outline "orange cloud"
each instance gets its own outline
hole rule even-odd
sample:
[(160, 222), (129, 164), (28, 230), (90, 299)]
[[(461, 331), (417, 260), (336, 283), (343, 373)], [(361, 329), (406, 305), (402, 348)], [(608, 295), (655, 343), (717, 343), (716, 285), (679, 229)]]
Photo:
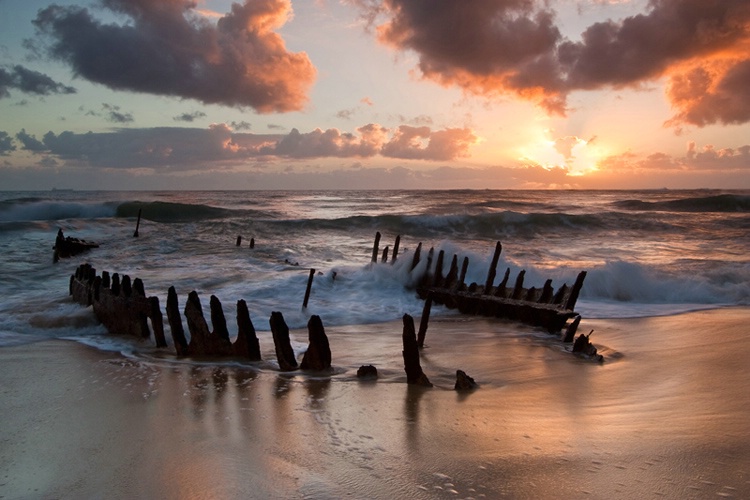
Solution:
[(234, 3), (230, 12), (213, 22), (190, 0), (105, 0), (102, 5), (117, 14), (129, 18), (129, 22), (107, 24), (95, 18), (89, 10), (75, 6), (52, 5), (39, 11), (34, 22), (50, 56), (68, 64), (78, 76), (111, 88), (194, 99), (207, 103), (241, 107), (248, 106), (261, 113), (284, 112), (302, 109), (308, 100), (307, 91), (315, 79), (316, 71), (306, 53), (289, 53), (281, 36), (274, 31), (285, 23), (291, 14), (291, 0), (247, 0), (242, 4)]
[[(379, 41), (398, 50), (413, 50), (419, 57), (418, 67), (425, 78), (492, 98), (502, 94), (511, 94), (534, 102), (552, 113), (565, 113), (567, 96), (571, 91), (607, 88), (637, 87), (643, 83), (674, 74), (688, 62), (703, 67), (731, 51), (745, 56), (722, 75), (715, 76), (707, 87), (715, 92), (700, 101), (685, 87), (685, 78), (675, 77), (668, 98), (688, 92), (693, 98), (672, 101), (679, 110), (674, 121), (702, 124), (750, 122), (747, 110), (747, 75), (745, 48), (750, 42), (750, 2), (743, 0), (650, 0), (646, 12), (622, 19), (595, 23), (584, 30), (579, 41), (565, 39), (555, 24), (555, 15), (550, 2), (539, 0), (486, 0), (467, 2), (436, 2), (432, 0), (351, 0), (359, 5), (370, 22), (377, 25), (376, 31)], [(731, 104), (742, 101), (739, 110)]]

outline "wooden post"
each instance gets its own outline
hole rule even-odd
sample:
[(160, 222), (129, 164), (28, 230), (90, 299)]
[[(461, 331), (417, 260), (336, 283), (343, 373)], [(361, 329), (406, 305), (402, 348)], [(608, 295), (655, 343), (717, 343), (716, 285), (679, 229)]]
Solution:
[(429, 294), (425, 301), (425, 302), (420, 320), (420, 324), (419, 331), (417, 337), (417, 344), (420, 349), (424, 347), (424, 342), (426, 335), (431, 308), (432, 302), (432, 296)]
[(316, 270), (313, 268), (310, 269), (309, 277), (307, 283), (306, 290), (303, 302), (303, 309), (307, 308), (310, 295), (311, 291), (311, 287)]
[(522, 270), (517, 277), (514, 289), (511, 298), (514, 300), (520, 300), (523, 289), (523, 285), (525, 273), (525, 270)]
[(452, 258), (451, 264), (447, 275), (445, 279), (445, 287), (448, 288), (455, 289), (457, 285), (458, 273), (457, 256), (455, 253)]
[(381, 234), (380, 232), (376, 232), (373, 248), (372, 257), (371, 261), (376, 264), (377, 260), (379, 251), (378, 250)]
[(238, 235), (236, 241), (236, 246), (239, 247), (241, 246), (242, 238), (242, 236), (240, 235)]
[(208, 345), (210, 332), (204, 317), (199, 297), (197, 292), (194, 290), (189, 293), (184, 310), (184, 314), (186, 318), (191, 338), (189, 344), (189, 350), (192, 355), (205, 355), (208, 351)]
[(433, 287), (442, 287), (443, 277), (442, 270), (444, 259), (444, 250), (441, 249), (438, 254), (438, 257), (436, 263), (435, 273), (433, 279)]
[(542, 293), (538, 301), (540, 303), (549, 303), (552, 299), (553, 293), (553, 289), (551, 285), (553, 279), (548, 279), (545, 283)]
[(462, 289), (464, 287), (465, 283), (466, 274), (468, 269), (469, 261), (468, 257), (464, 257), (464, 258), (461, 271), (456, 288), (458, 289)]
[(419, 350), (416, 337), (413, 318), (409, 314), (404, 314), (403, 319), (403, 332), (402, 336), (403, 348), (402, 354), (404, 361), (404, 365), (408, 384), (421, 385), (427, 387), (432, 387), (432, 385), (422, 370), (419, 357)]
[(225, 316), (223, 312), (222, 306), (219, 300), (215, 295), (211, 295), (210, 300), (210, 311), (213, 330), (212, 335), (229, 342), (229, 334)]
[(496, 273), (496, 268), (502, 248), (501, 242), (499, 240), (496, 244), (496, 246), (490, 267), (488, 271), (487, 279), (485, 284), (484, 293), (489, 294), (494, 281)]
[(188, 354), (188, 344), (185, 335), (179, 310), (177, 295), (174, 286), (171, 286), (168, 291), (167, 304), (166, 308), (168, 320), (170, 327), (173, 341), (178, 356), (184, 356)]
[(292, 348), (290, 342), (289, 333), (289, 329), (285, 321), (281, 312), (273, 311), (269, 321), (275, 346), (275, 350), (280, 369), (283, 371), (291, 371), (297, 369), (298, 365)]
[(237, 303), (237, 316), (238, 334), (233, 346), (234, 354), (253, 361), (257, 361), (261, 360), (261, 356), (258, 338), (250, 317), (248, 309), (245, 300), (240, 299)]
[(251, 237), (250, 241), (249, 246), (250, 249), (254, 249), (255, 243), (254, 238)]
[(393, 264), (397, 259), (398, 254), (399, 250), (400, 240), (400, 235), (397, 235), (396, 239), (395, 240), (392, 258), (391, 263)]
[(139, 210), (137, 218), (137, 223), (135, 231), (133, 235), (133, 237), (139, 237), (139, 228), (141, 217), (142, 211), (143, 210), (139, 208)]
[(390, 247), (386, 246), (383, 251), (381, 261), (382, 262), (384, 263), (388, 261), (389, 248)]
[(411, 269), (409, 270), (413, 270), (418, 264), (420, 260), (421, 254), (422, 243), (420, 242), (417, 247), (414, 254), (412, 261)]
[(579, 273), (579, 274), (572, 288), (565, 305), (565, 309), (571, 310), (572, 311), (575, 307), (577, 300), (585, 278), (587, 274), (586, 270)]
[(566, 343), (570, 343), (574, 341), (577, 330), (581, 321), (581, 315), (576, 315), (576, 316), (569, 326), (567, 328), (563, 336), (562, 340)]
[(322, 322), (319, 316), (313, 315), (308, 322), (308, 333), (309, 341), (308, 348), (301, 361), (300, 368), (304, 370), (317, 370), (315, 371), (328, 370), (331, 368), (331, 353), (328, 339), (326, 335)]
[(506, 270), (503, 279), (496, 289), (494, 295), (500, 297), (505, 297), (505, 294), (507, 283), (509, 279), (510, 272), (510, 268), (506, 268)]
[(150, 317), (152, 324), (155, 339), (157, 347), (167, 347), (167, 345), (164, 333), (163, 318), (159, 305), (159, 299), (155, 296), (147, 298), (150, 306)]

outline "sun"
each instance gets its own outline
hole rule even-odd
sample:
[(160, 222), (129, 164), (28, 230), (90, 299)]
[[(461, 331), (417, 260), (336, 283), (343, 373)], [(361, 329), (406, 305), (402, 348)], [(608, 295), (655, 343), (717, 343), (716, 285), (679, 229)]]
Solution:
[(598, 142), (596, 135), (586, 139), (573, 135), (569, 135), (554, 137), (554, 131), (545, 128), (535, 138), (519, 148), (519, 161), (526, 164), (537, 165), (549, 170), (560, 168), (567, 170), (569, 176), (582, 176), (598, 170), (598, 162), (607, 156), (606, 148)]

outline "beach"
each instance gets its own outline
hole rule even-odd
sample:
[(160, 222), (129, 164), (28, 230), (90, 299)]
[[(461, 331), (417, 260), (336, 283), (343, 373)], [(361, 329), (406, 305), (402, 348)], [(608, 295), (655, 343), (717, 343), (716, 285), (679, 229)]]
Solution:
[[(0, 348), (0, 379), (3, 404), (0, 409), (0, 498), (675, 498), (750, 497), (750, 380), (747, 376), (749, 307), (736, 307), (638, 319), (584, 319), (578, 332), (594, 331), (590, 339), (604, 356), (602, 364), (576, 357), (553, 337), (514, 322), (450, 316), (432, 318), (420, 362), (434, 388), (408, 386), (403, 368), (400, 321), (326, 328), (333, 355), (333, 372), (279, 372), (274, 366), (273, 345), (268, 332), (259, 332), (264, 362), (236, 363), (184, 360), (169, 353), (140, 359), (60, 339)], [(471, 392), (453, 390), (457, 368), (466, 371), (480, 386)], [(361, 381), (355, 376), (359, 364), (374, 364), (381, 374), (377, 381)], [(307, 330), (291, 331), (298, 356), (307, 338)]]

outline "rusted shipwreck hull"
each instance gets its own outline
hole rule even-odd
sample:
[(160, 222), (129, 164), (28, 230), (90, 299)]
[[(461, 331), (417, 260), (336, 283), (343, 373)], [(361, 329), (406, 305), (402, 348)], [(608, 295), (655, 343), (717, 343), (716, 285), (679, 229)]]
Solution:
[[(432, 303), (443, 305), (450, 309), (456, 309), (463, 314), (505, 318), (541, 327), (555, 334), (566, 328), (562, 341), (572, 342), (580, 320), (580, 315), (574, 309), (586, 276), (586, 271), (581, 271), (572, 287), (564, 284), (556, 290), (552, 286), (552, 280), (548, 279), (541, 288), (524, 288), (525, 270), (520, 271), (513, 284), (509, 286), (510, 268), (506, 270), (500, 284), (494, 285), (497, 265), (502, 248), (501, 242), (497, 242), (494, 255), (484, 284), (464, 284), (469, 261), (465, 256), (459, 273), (458, 256), (454, 254), (447, 273), (443, 272), (445, 256), (444, 250), (439, 251), (433, 268), (434, 248), (429, 249), (424, 273), (418, 279), (417, 292), (420, 298), (426, 301), (424, 317), (428, 315)], [(419, 243), (412, 257), (411, 271), (415, 270), (421, 261), (422, 243)], [(380, 237), (377, 233), (373, 250), (373, 262), (377, 260)], [(383, 261), (387, 260), (388, 247), (383, 252)], [(401, 238), (397, 237), (394, 249), (398, 248)], [(397, 257), (396, 249), (393, 258)]]

